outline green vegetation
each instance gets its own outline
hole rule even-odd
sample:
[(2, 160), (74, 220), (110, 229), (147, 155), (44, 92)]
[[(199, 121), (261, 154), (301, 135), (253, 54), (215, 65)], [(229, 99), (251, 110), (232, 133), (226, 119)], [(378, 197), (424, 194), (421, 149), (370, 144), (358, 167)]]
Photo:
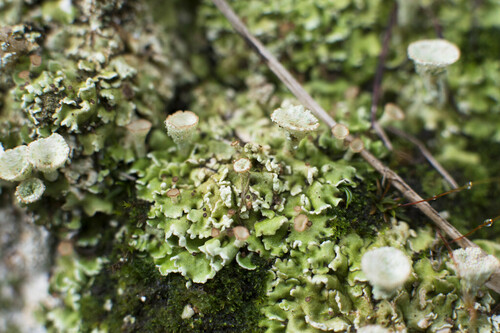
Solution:
[[(0, 199), (0, 207), (13, 205), (33, 216), (35, 223), (47, 229), (55, 245), (51, 248), (50, 291), (56, 301), (45, 304), (40, 315), (49, 332), (287, 332), (354, 331), (372, 323), (394, 330), (438, 332), (445, 329), (489, 331), (500, 324), (490, 311), (498, 296), (485, 289), (471, 296), (427, 220), (415, 208), (396, 208), (401, 195), (389, 189), (386, 180), (302, 107), (236, 33), (210, 0), (4, 1), (0, 4), (0, 67)], [(327, 111), (371, 152), (403, 177), (417, 192), (430, 197), (450, 187), (406, 139), (390, 134), (395, 150), (388, 150), (370, 126), (373, 83), (391, 13), (398, 4), (387, 52), (376, 115), (384, 127), (390, 126), (419, 138), (460, 184), (497, 177), (500, 172), (500, 110), (498, 42), (500, 7), (494, 0), (475, 2), (463, 0), (423, 1), (404, 7), (405, 0), (232, 1), (231, 5), (254, 33)], [(462, 233), (499, 214), (495, 202), (500, 192), (497, 179), (442, 199), (434, 204)], [(372, 248), (397, 247), (413, 264), (409, 280), (387, 299), (374, 299), (372, 286), (361, 269), (361, 256)], [(406, 52), (410, 42), (434, 38), (441, 33), (460, 48), (462, 58), (435, 77), (420, 78)], [(37, 153), (37, 162), (21, 158), (25, 170), (9, 159), (15, 147), (35, 146), (51, 137), (64, 140), (64, 160), (53, 170), (40, 165), (48, 148)], [(499, 223), (477, 233), (478, 244), (498, 255)], [(189, 115), (165, 126), (165, 118), (180, 109), (193, 111)], [(399, 109), (402, 120), (382, 114), (387, 105)], [(277, 121), (287, 133), (271, 121), (273, 111), (279, 108), (286, 117)], [(18, 291), (23, 281), (12, 278), (7, 285)], [(9, 308), (9, 302), (0, 295), (0, 310)], [(435, 83), (440, 94), (429, 91)]]

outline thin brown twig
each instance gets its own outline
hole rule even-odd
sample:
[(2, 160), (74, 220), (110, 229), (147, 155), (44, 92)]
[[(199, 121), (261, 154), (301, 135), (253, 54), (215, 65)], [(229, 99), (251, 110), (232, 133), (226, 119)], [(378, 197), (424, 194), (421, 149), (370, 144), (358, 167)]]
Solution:
[(389, 19), (386, 30), (384, 34), (382, 49), (378, 60), (373, 86), (371, 109), (371, 123), (372, 127), (376, 132), (383, 142), (388, 149), (392, 151), (393, 147), (389, 138), (382, 127), (381, 127), (376, 118), (376, 114), (379, 100), (381, 95), (381, 89), (382, 77), (384, 72), (385, 62), (389, 49), (389, 44), (392, 31), (392, 27), (394, 26), (396, 20), (397, 8), (397, 3), (395, 3), (389, 17)]
[[(309, 108), (312, 112), (326, 123), (330, 128), (337, 124), (328, 114), (307, 92), (264, 46), (261, 42), (254, 37), (239, 18), (224, 0), (211, 0), (228, 20), (233, 27), (262, 58), (269, 67), (296, 97), (305, 106)], [(423, 200), (403, 179), (374, 156), (368, 150), (364, 149), (359, 153), (365, 160), (381, 174), (391, 181), (392, 185), (401, 192), (403, 196), (411, 202)], [(434, 222), (436, 226), (453, 239), (463, 236), (459, 231), (443, 218), (426, 202), (423, 202), (414, 206), (419, 209)], [(492, 276), (486, 286), (500, 294), (500, 268)], [(479, 247), (466, 238), (463, 238), (456, 242), (462, 247)], [(345, 140), (350, 142), (355, 138), (350, 134)]]
[(441, 175), (450, 185), (454, 189), (458, 188), (459, 186), (457, 182), (454, 179), (438, 161), (434, 158), (429, 150), (425, 146), (422, 142), (412, 135), (393, 127), (387, 127), (386, 129), (390, 132), (409, 141), (415, 145), (419, 149), (422, 154), (427, 160)]

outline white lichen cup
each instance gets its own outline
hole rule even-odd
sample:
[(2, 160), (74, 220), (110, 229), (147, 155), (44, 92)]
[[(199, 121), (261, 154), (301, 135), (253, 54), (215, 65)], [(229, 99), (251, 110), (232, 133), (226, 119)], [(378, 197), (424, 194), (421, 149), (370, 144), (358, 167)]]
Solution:
[(180, 110), (170, 115), (166, 118), (165, 123), (167, 130), (168, 134), (172, 139), (178, 146), (181, 151), (188, 148), (192, 142), (199, 121), (199, 117), (191, 111), (180, 111)]
[(240, 193), (241, 203), (243, 207), (245, 204), (245, 197), (248, 190), (249, 183), (250, 177), (250, 170), (252, 166), (252, 165), (251, 161), (247, 158), (240, 158), (233, 162), (233, 170), (237, 173), (238, 173), (241, 179), (241, 189), (240, 187), (241, 195)]
[(387, 103), (384, 107), (384, 111), (381, 118), (379, 119), (379, 123), (384, 126), (388, 125), (392, 123), (399, 122), (405, 119), (405, 115), (403, 111), (400, 107), (395, 104), (391, 103)]
[(234, 171), (240, 174), (248, 174), (249, 170), (251, 169), (252, 165), (251, 161), (247, 158), (239, 158), (238, 160), (234, 161), (233, 166)]
[(466, 293), (471, 294), (469, 295), (474, 297), (480, 287), (481, 288), (496, 270), (500, 269), (500, 265), (498, 259), (491, 255), (485, 255), (480, 248), (473, 247), (469, 247), (465, 249), (460, 249), (453, 251), (453, 256), (457, 272), (461, 279), (462, 285)]
[(170, 188), (166, 193), (167, 196), (171, 199), (172, 203), (176, 204), (179, 202), (181, 193), (180, 194), (180, 190), (176, 188)]
[(414, 42), (409, 45), (407, 50), (408, 56), (414, 63), (417, 72), (423, 79), (425, 87), (430, 96), (431, 100), (436, 98), (440, 104), (443, 104), (446, 98), (445, 74), (448, 66), (456, 62), (460, 57), (460, 50), (455, 44), (443, 39), (431, 39), (429, 40), (422, 40)]
[(421, 40), (411, 43), (408, 47), (408, 56), (415, 64), (417, 72), (422, 73), (438, 74), (444, 72), (448, 66), (456, 62), (460, 57), (460, 50), (455, 44), (443, 39), (432, 39), (428, 40)]
[(27, 146), (23, 145), (24, 146), (19, 146), (12, 149), (8, 149), (4, 151), (0, 154), (0, 179), (11, 181), (18, 181), (22, 180), (26, 178), (31, 174), (32, 166), (28, 158), (28, 153)]
[(237, 241), (242, 242), (244, 242), (249, 238), (250, 234), (249, 230), (246, 227), (242, 226), (234, 226), (236, 227), (232, 228), (232, 231)]
[(36, 178), (28, 178), (20, 183), (16, 188), (15, 195), (19, 202), (26, 204), (32, 203), (39, 200), (43, 194), (45, 190), (45, 185), (40, 179)]
[(306, 230), (311, 224), (311, 223), (308, 218), (307, 215), (303, 214), (298, 214), (294, 219), (294, 224), (293, 226), (295, 231), (300, 232), (302, 232)]
[(357, 153), (361, 152), (364, 148), (364, 142), (359, 138), (355, 138), (349, 143), (349, 147), (343, 158), (348, 161), (351, 160), (354, 154)]
[(412, 268), (411, 263), (407, 256), (401, 251), (393, 247), (382, 247), (366, 252), (363, 256), (361, 262), (361, 267), (368, 280), (373, 287), (373, 295), (375, 299), (386, 299), (392, 297), (397, 290), (403, 285), (410, 276)]
[(337, 123), (331, 128), (331, 132), (335, 139), (335, 145), (337, 149), (345, 149), (344, 143), (345, 138), (347, 138), (349, 134), (349, 130), (347, 126), (343, 124)]
[(44, 173), (45, 178), (50, 181), (56, 180), (58, 176), (57, 169), (63, 166), (69, 156), (70, 148), (62, 136), (56, 133), (55, 133), (48, 137), (34, 141), (28, 145), (28, 158), (32, 165), (38, 170)]
[(140, 119), (130, 122), (126, 127), (130, 134), (137, 157), (144, 157), (146, 154), (146, 146), (145, 144), (146, 138), (152, 126), (151, 122), (145, 119)]
[(318, 119), (313, 115), (311, 111), (307, 109), (302, 105), (291, 105), (287, 104), (282, 106), (274, 111), (271, 115), (271, 120), (283, 129), (286, 133), (287, 139), (287, 143), (292, 150), (297, 149), (299, 143), (305, 136), (317, 130), (319, 126)]

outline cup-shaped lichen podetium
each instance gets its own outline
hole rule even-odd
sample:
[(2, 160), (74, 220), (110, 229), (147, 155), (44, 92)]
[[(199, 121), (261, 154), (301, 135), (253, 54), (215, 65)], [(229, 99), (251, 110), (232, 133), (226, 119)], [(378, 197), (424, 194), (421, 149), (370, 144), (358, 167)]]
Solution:
[(174, 204), (178, 203), (180, 199), (180, 193), (179, 189), (175, 188), (170, 188), (166, 193), (167, 196), (171, 199)]
[(386, 299), (392, 297), (395, 293), (406, 281), (410, 276), (412, 268), (411, 263), (407, 256), (401, 251), (392, 247), (381, 247), (367, 252), (362, 256), (361, 265), (362, 270), (373, 287), (373, 294), (375, 299)]
[(497, 258), (492, 255), (485, 255), (481, 249), (474, 247), (469, 247), (465, 249), (460, 249), (453, 251), (453, 256), (456, 267), (456, 270), (460, 278), (465, 294), (470, 297), (475, 297), (477, 292), (485, 283), (496, 270), (500, 269), (500, 264)]
[(312, 225), (307, 216), (308, 215), (302, 214), (298, 214), (294, 219), (294, 230), (296, 230), (298, 232), (302, 232), (306, 230), (310, 225)]
[(26, 204), (32, 203), (40, 199), (43, 194), (45, 190), (45, 186), (41, 180), (37, 178), (28, 178), (20, 183), (16, 188), (15, 195), (19, 202)]
[(286, 132), (287, 140), (287, 144), (290, 149), (288, 150), (293, 150), (297, 149), (299, 142), (307, 135), (317, 130), (319, 126), (318, 119), (313, 115), (311, 111), (307, 109), (302, 105), (287, 105), (279, 108), (274, 111), (271, 116), (271, 120), (281, 127)]
[(417, 73), (422, 77), (426, 89), (430, 95), (431, 99), (437, 98), (439, 103), (443, 104), (446, 98), (445, 83), (445, 76), (446, 68), (457, 61), (460, 57), (460, 50), (456, 45), (443, 39), (433, 39), (429, 40), (422, 40), (411, 43), (408, 47), (407, 53), (409, 58), (414, 62)]
[(335, 139), (335, 145), (337, 149), (345, 149), (344, 142), (345, 138), (349, 135), (349, 131), (348, 127), (342, 124), (338, 123), (331, 128), (331, 132)]
[(379, 123), (384, 126), (394, 123), (400, 122), (401, 121), (405, 119), (405, 115), (403, 111), (400, 107), (395, 104), (391, 103), (387, 103), (384, 107), (384, 112), (379, 120)]
[(64, 165), (69, 156), (70, 148), (62, 136), (56, 133), (46, 138), (36, 140), (28, 145), (28, 156), (29, 160), (37, 170), (43, 172), (46, 179), (50, 181), (53, 181), (57, 179), (58, 174), (56, 170)]
[(249, 231), (246, 227), (242, 226), (234, 226), (236, 227), (232, 228), (232, 231), (237, 241), (244, 242), (248, 239), (250, 235)]
[(27, 146), (22, 145), (15, 148), (6, 150), (0, 153), (0, 179), (11, 181), (16, 181), (23, 180), (31, 174), (32, 166), (28, 158), (28, 153)]
[(140, 157), (144, 157), (146, 153), (146, 147), (145, 145), (146, 137), (152, 127), (152, 123), (150, 121), (143, 119), (139, 119), (129, 123), (126, 127), (129, 132), (131, 140), (137, 156)]
[(194, 113), (190, 111), (180, 111), (180, 110), (170, 115), (166, 118), (165, 123), (167, 130), (168, 134), (172, 139), (178, 146), (181, 151), (188, 149), (190, 145), (196, 132), (196, 128), (199, 121), (199, 117)]
[(251, 161), (247, 158), (240, 158), (233, 162), (233, 167), (234, 171), (240, 175), (241, 183), (241, 189), (240, 187), (241, 195), (240, 194), (241, 201), (241, 207), (245, 206), (245, 199), (246, 193), (248, 189), (250, 177), (250, 170), (252, 166), (252, 165)]
[(349, 147), (343, 158), (348, 161), (350, 160), (355, 153), (357, 153), (361, 152), (364, 148), (364, 144), (361, 138), (355, 138), (349, 143)]

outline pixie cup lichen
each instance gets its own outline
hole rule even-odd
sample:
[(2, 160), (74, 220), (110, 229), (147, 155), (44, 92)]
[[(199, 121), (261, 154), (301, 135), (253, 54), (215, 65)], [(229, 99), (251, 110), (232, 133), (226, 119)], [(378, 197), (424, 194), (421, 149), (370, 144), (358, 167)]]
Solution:
[(247, 158), (240, 158), (233, 163), (233, 167), (234, 171), (240, 174), (245, 174), (249, 171), (252, 166), (251, 161)]
[(362, 270), (373, 287), (373, 295), (375, 299), (386, 299), (392, 297), (399, 288), (404, 284), (411, 274), (411, 263), (407, 256), (401, 251), (393, 247), (381, 247), (367, 252), (362, 256), (361, 265)]
[(32, 203), (39, 200), (43, 194), (45, 190), (45, 186), (41, 180), (37, 178), (28, 178), (20, 183), (16, 188), (15, 195), (19, 202), (26, 204)]
[(166, 118), (165, 123), (167, 130), (168, 134), (172, 139), (178, 146), (180, 150), (187, 148), (191, 143), (197, 127), (199, 121), (199, 117), (195, 113), (191, 111), (182, 111), (180, 110), (170, 115)]
[(455, 44), (443, 39), (432, 39), (430, 40), (422, 40), (411, 43), (408, 47), (407, 53), (409, 58), (414, 62), (417, 73), (422, 77), (426, 89), (430, 96), (430, 100), (437, 99), (441, 106), (446, 99), (445, 84), (445, 76), (446, 68), (460, 59), (460, 50)]
[(475, 294), (479, 288), (481, 288), (490, 277), (492, 273), (499, 269), (500, 269), (500, 265), (498, 259), (492, 255), (485, 255), (480, 248), (473, 247), (469, 247), (465, 249), (460, 249), (453, 251), (453, 256), (456, 266), (457, 272), (461, 279), (463, 287), (467, 293)]
[(298, 214), (294, 219), (294, 230), (298, 231), (296, 232), (301, 232), (305, 231), (310, 224), (310, 222), (306, 214)]
[(364, 148), (364, 142), (359, 138), (355, 138), (349, 143), (349, 147), (343, 158), (348, 161), (352, 158), (355, 153), (357, 153), (361, 152)]
[(19, 146), (13, 149), (8, 149), (4, 151), (0, 154), (0, 179), (11, 181), (18, 181), (24, 179), (31, 174), (32, 166), (28, 158), (28, 151), (27, 146), (23, 145), (24, 146)]
[(242, 204), (245, 204), (245, 199), (246, 193), (248, 189), (250, 176), (250, 170), (252, 166), (252, 165), (251, 161), (247, 158), (240, 158), (233, 163), (233, 167), (234, 171), (240, 175), (241, 179), (241, 196)]
[(37, 170), (43, 172), (47, 180), (52, 181), (57, 178), (57, 169), (64, 165), (68, 158), (70, 150), (69, 146), (61, 135), (55, 133), (46, 138), (36, 140), (29, 144), (27, 149), (28, 151), (28, 156), (29, 160)]
[(237, 226), (232, 229), (232, 230), (235, 237), (238, 241), (242, 242), (246, 241), (249, 237), (250, 235), (249, 231), (246, 227), (242, 226)]
[(337, 123), (331, 128), (331, 132), (335, 139), (335, 145), (337, 149), (345, 149), (344, 142), (345, 138), (349, 136), (349, 131), (348, 127), (343, 124)]
[(456, 62), (460, 57), (460, 51), (456, 45), (444, 39), (432, 39), (428, 40), (421, 40), (411, 43), (408, 47), (408, 56), (415, 64), (417, 72), (422, 73), (438, 74), (444, 72), (448, 66)]
[(173, 189), (169, 189), (166, 193), (167, 197), (169, 197), (172, 201), (173, 204), (178, 203), (178, 202), (180, 198), (180, 193), (179, 189), (175, 188), (171, 188)]
[(386, 125), (404, 120), (405, 119), (405, 115), (403, 111), (399, 106), (393, 103), (387, 103), (384, 107), (384, 111), (381, 118), (380, 117), (379, 123), (382, 125)]
[(287, 140), (288, 145), (294, 150), (297, 149), (299, 142), (307, 135), (317, 130), (319, 126), (318, 119), (313, 115), (311, 111), (307, 109), (302, 105), (283, 105), (271, 114), (271, 120), (274, 122), (286, 132)]
[(138, 157), (144, 157), (146, 153), (146, 149), (145, 144), (146, 138), (152, 126), (151, 122), (145, 119), (139, 119), (129, 123), (126, 127), (130, 134), (133, 142), (133, 146), (135, 150)]

